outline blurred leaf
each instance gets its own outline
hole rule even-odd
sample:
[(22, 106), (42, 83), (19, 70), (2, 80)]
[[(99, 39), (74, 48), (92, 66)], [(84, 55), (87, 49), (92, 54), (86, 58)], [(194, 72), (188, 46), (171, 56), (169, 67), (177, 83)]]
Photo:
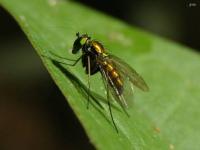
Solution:
[[(92, 90), (97, 93), (95, 97), (100, 102), (99, 106), (94, 100), (89, 109), (86, 110), (87, 78), (80, 63), (73, 68), (63, 65), (44, 57), (41, 58), (53, 79), (67, 99), (83, 126), (91, 141), (98, 149), (115, 149), (147, 149), (145, 150), (165, 149), (196, 150), (200, 148), (200, 121), (199, 117), (200, 113), (200, 92), (200, 80), (199, 76), (200, 72), (200, 55), (187, 48), (148, 34), (127, 25), (117, 20), (83, 6), (76, 2), (60, 0), (34, 0), (30, 1), (26, 0), (0, 0), (2, 5), (17, 21), (40, 56), (43, 55), (49, 55), (49, 51), (66, 58), (76, 58), (79, 56), (73, 56), (69, 51), (75, 39), (75, 32), (88, 33), (91, 37), (100, 40), (110, 52), (122, 58), (139, 72), (147, 82), (150, 87), (150, 93), (144, 93), (138, 90), (135, 95), (134, 106), (128, 110), (131, 117), (129, 118), (121, 111), (115, 108), (119, 108), (116, 104), (113, 110), (114, 118), (119, 129), (119, 134), (117, 134), (112, 124), (107, 106), (104, 102), (105, 91), (99, 75), (92, 76)], [(100, 106), (104, 107), (103, 110)]]

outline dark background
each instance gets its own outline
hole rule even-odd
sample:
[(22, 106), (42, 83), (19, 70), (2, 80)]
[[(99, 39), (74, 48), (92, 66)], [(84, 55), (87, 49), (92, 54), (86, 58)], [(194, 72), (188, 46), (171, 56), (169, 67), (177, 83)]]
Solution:
[[(24, 34), (14, 20), (5, 10), (0, 7), (0, 59), (1, 63), (0, 76), (0, 150), (6, 150), (19, 149), (23, 150), (42, 149), (40, 150), (69, 149), (94, 149), (75, 116), (62, 95), (52, 80)], [(84, 4), (120, 19), (128, 23), (128, 24), (136, 26), (145, 30), (161, 36), (195, 49), (195, 51), (200, 51), (200, 45), (199, 38), (200, 32), (200, 0), (178, 0), (171, 2), (167, 0), (156, 0), (152, 2), (145, 0), (136, 1), (134, 0), (130, 1), (126, 0), (121, 1), (111, 0), (83, 0), (79, 2)]]

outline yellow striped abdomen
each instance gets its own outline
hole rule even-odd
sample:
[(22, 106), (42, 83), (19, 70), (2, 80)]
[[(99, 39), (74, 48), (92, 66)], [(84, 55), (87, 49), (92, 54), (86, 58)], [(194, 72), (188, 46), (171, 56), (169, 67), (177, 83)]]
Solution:
[(123, 83), (119, 74), (112, 64), (111, 64), (106, 61), (103, 62), (103, 67), (105, 71), (105, 73), (106, 71), (110, 79), (109, 78), (109, 83), (110, 83), (112, 87), (113, 85), (115, 89), (117, 89), (119, 95), (121, 95), (123, 91)]

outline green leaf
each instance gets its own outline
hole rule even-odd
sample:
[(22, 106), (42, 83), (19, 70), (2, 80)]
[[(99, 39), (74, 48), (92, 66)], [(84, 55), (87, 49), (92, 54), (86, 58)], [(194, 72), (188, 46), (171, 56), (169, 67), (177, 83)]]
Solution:
[[(83, 126), (91, 141), (97, 149), (119, 150), (124, 149), (143, 149), (147, 150), (164, 149), (196, 150), (200, 148), (200, 118), (199, 120), (200, 112), (200, 80), (199, 76), (200, 72), (200, 55), (185, 47), (157, 37), (141, 31), (122, 22), (95, 11), (76, 2), (60, 0), (34, 0), (30, 1), (26, 0), (1, 0), (2, 6), (14, 17), (21, 27), (38, 53), (52, 77), (66, 98), (68, 102), (73, 109)], [(87, 33), (93, 38), (97, 39), (103, 43), (109, 52), (123, 59), (140, 73), (147, 82), (151, 91), (147, 93), (137, 90), (134, 99), (134, 105), (128, 111), (131, 117), (127, 117), (116, 103), (112, 104), (116, 107), (112, 108), (115, 121), (119, 130), (119, 133), (114, 129), (107, 106), (105, 102), (105, 92), (99, 74), (91, 77), (91, 87), (96, 98), (101, 105), (93, 101), (88, 110), (86, 109), (87, 97), (87, 77), (80, 63), (75, 67), (70, 67), (51, 60), (40, 55), (49, 55), (50, 51), (60, 56), (68, 58), (76, 58), (79, 56), (73, 55), (69, 52), (75, 38), (75, 32)], [(99, 106), (103, 105), (104, 109)]]

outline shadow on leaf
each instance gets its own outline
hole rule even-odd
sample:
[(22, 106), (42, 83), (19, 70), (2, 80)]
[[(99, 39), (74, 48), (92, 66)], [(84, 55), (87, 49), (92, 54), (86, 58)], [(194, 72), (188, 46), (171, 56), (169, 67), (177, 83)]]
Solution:
[[(52, 60), (51, 58), (52, 63), (68, 78), (77, 90), (85, 99), (86, 100), (87, 100), (88, 94), (89, 94), (91, 102), (90, 100), (90, 104), (105, 118), (107, 122), (111, 123), (110, 121), (102, 111), (102, 110), (106, 110), (104, 108), (99, 101), (100, 101), (107, 104), (107, 100), (100, 95), (92, 91), (90, 91), (90, 93), (88, 93), (88, 88), (74, 75), (65, 68), (58, 62), (56, 60)], [(116, 109), (120, 111), (119, 108), (118, 108), (112, 104), (112, 108)]]

